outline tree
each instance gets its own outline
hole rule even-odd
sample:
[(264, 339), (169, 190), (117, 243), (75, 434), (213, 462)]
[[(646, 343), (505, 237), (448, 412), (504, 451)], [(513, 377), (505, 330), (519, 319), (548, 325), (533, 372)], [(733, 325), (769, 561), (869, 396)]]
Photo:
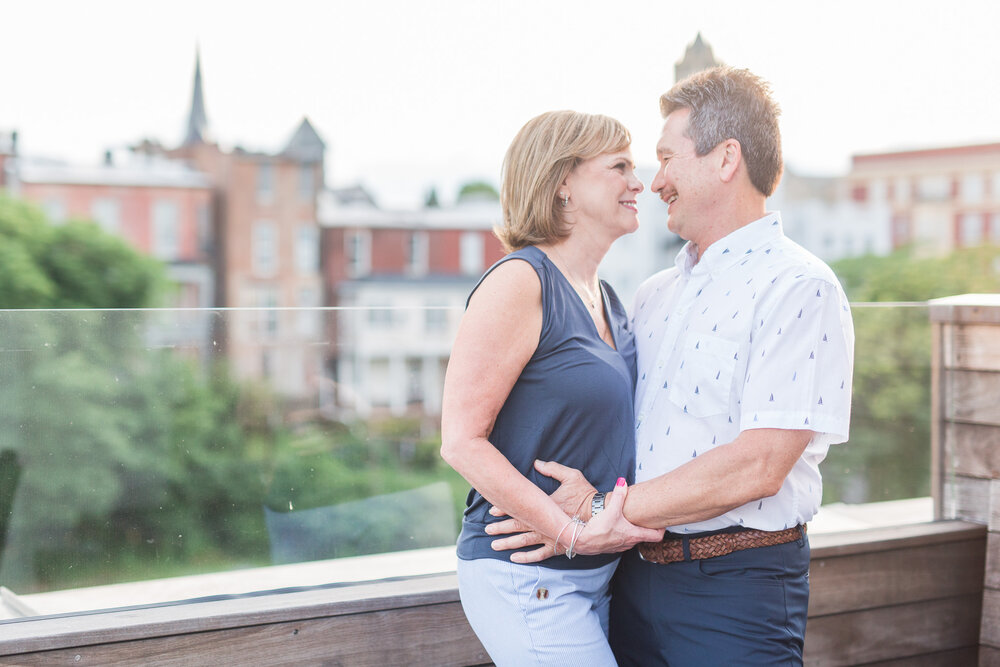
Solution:
[(36, 207), (0, 194), (0, 308), (130, 308), (153, 306), (166, 286), (165, 272), (162, 263), (142, 254), (117, 237), (104, 233), (94, 222), (72, 221), (55, 227)]
[(462, 185), (457, 196), (457, 202), (461, 203), (471, 201), (499, 201), (499, 194), (493, 185), (485, 181), (471, 181)]
[(927, 308), (902, 306), (858, 307), (863, 302), (923, 302), (929, 299), (971, 292), (1000, 292), (1000, 248), (985, 246), (960, 250), (944, 257), (914, 257), (906, 249), (885, 257), (866, 256), (842, 260), (832, 265), (852, 302), (856, 337), (856, 350), (850, 443), (832, 447), (823, 467), (825, 501), (863, 502), (928, 495), (930, 488), (930, 365), (931, 343)]

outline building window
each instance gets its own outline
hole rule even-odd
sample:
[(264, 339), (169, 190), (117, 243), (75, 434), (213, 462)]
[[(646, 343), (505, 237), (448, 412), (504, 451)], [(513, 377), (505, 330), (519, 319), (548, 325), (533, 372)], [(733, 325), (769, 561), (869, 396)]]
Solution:
[(949, 199), (951, 192), (951, 180), (945, 176), (934, 175), (921, 178), (918, 183), (918, 195), (921, 200), (942, 201)]
[(888, 197), (888, 187), (885, 181), (879, 180), (874, 180), (869, 185), (869, 193), (871, 201), (878, 204), (885, 203)]
[(373, 305), (367, 307), (368, 313), (368, 320), (369, 324), (372, 328), (387, 329), (391, 328), (395, 324), (394, 312), (393, 308), (389, 306), (377, 306)]
[(992, 175), (991, 189), (993, 200), (1000, 203), (1000, 172), (997, 172)]
[(268, 221), (259, 221), (254, 224), (252, 235), (252, 257), (254, 273), (259, 276), (274, 276), (278, 270), (278, 230), (275, 223)]
[(993, 244), (1000, 244), (1000, 213), (993, 213), (989, 218), (989, 226), (987, 234), (987, 240)]
[(174, 201), (155, 201), (152, 208), (153, 240), (152, 254), (159, 259), (168, 260), (174, 260), (178, 258), (180, 253), (179, 240), (179, 216), (178, 207)]
[(347, 232), (345, 240), (345, 250), (348, 275), (352, 277), (363, 276), (369, 274), (371, 261), (370, 252), (371, 240), (370, 235), (366, 230), (356, 230)]
[(981, 203), (984, 199), (985, 193), (985, 179), (982, 174), (978, 173), (966, 174), (961, 181), (961, 198), (964, 203), (975, 204)]
[(279, 325), (279, 312), (277, 309), (279, 305), (278, 291), (273, 288), (258, 288), (256, 292), (256, 304), (259, 309), (258, 326), (258, 333), (261, 338), (266, 339), (272, 339), (278, 337)]
[(407, 270), (410, 275), (425, 275), (428, 270), (428, 237), (426, 232), (412, 232), (409, 239), (407, 266)]
[(319, 229), (310, 223), (304, 223), (297, 228), (295, 246), (295, 261), (298, 272), (304, 274), (311, 274), (317, 272), (319, 267)]
[(314, 288), (303, 288), (298, 291), (298, 308), (297, 329), (300, 336), (307, 337), (313, 337), (318, 335), (320, 331), (320, 311), (316, 309), (320, 306), (319, 291)]
[(464, 232), (460, 239), (460, 265), (462, 273), (468, 275), (478, 275), (483, 272), (484, 254), (484, 240), (482, 235), (478, 232)]
[(406, 363), (407, 387), (407, 402), (410, 404), (421, 403), (423, 400), (423, 364), (421, 359), (407, 358)]
[(213, 245), (213, 235), (211, 216), (211, 210), (209, 204), (202, 204), (197, 207), (196, 215), (197, 217), (197, 231), (199, 242), (199, 247), (206, 253), (212, 253), (214, 249)]
[(107, 233), (117, 235), (120, 231), (120, 206), (118, 200), (111, 198), (97, 198), (92, 202), (91, 211), (91, 216), (101, 229)]
[(263, 203), (270, 203), (274, 198), (274, 166), (269, 163), (259, 163), (257, 171), (257, 201)]
[(304, 202), (308, 202), (312, 201), (315, 195), (315, 189), (316, 173), (314, 164), (301, 164), (299, 168), (299, 186), (298, 190), (300, 200)]
[(863, 203), (867, 200), (868, 196), (868, 192), (866, 186), (862, 184), (858, 184), (860, 185), (855, 185), (852, 189), (851, 196), (852, 200), (859, 203)]
[(975, 246), (981, 244), (983, 240), (983, 230), (982, 217), (976, 213), (966, 213), (961, 216), (960, 223), (960, 233), (961, 245), (965, 247)]
[(909, 178), (898, 178), (894, 183), (893, 189), (895, 202), (902, 204), (909, 203), (912, 195), (911, 189), (911, 184)]
[(434, 303), (427, 305), (424, 311), (424, 328), (427, 333), (443, 333), (448, 331), (448, 311), (444, 306)]

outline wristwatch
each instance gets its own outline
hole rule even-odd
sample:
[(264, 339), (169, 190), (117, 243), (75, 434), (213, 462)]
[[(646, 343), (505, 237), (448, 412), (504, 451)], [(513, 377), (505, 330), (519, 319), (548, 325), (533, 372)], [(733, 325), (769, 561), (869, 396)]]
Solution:
[(593, 497), (591, 503), (591, 514), (592, 518), (605, 509), (605, 501), (607, 493), (598, 492)]

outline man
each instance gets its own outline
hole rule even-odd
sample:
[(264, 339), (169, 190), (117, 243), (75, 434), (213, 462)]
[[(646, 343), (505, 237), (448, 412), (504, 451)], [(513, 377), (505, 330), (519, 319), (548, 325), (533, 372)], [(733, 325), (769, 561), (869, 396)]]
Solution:
[[(832, 445), (848, 437), (853, 359), (853, 327), (847, 299), (829, 267), (783, 235), (779, 214), (766, 212), (766, 200), (776, 187), (782, 168), (777, 106), (765, 81), (747, 71), (720, 66), (689, 77), (660, 97), (665, 124), (656, 150), (660, 166), (651, 186), (668, 205), (668, 227), (687, 241), (674, 266), (653, 276), (640, 287), (632, 314), (640, 373), (636, 391), (637, 484), (629, 490), (623, 513), (633, 524), (668, 530), (663, 543), (642, 546), (624, 555), (613, 585), (610, 640), (620, 665), (800, 665), (807, 613), (809, 549), (804, 526), (817, 511), (823, 493), (818, 465)], [(540, 463), (538, 469), (563, 481), (564, 507), (580, 507), (580, 475), (555, 463)], [(540, 538), (530, 534), (503, 539), (496, 546), (511, 548)], [(603, 494), (597, 494), (592, 506), (600, 512)]]

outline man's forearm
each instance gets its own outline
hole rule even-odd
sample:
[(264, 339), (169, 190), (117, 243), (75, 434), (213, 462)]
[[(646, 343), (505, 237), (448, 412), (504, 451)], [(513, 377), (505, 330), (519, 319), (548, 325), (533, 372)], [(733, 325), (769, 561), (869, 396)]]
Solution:
[(624, 512), (627, 519), (634, 524), (651, 528), (662, 528), (711, 519), (754, 500), (776, 494), (813, 435), (811, 431), (794, 431), (775, 429), (756, 429), (742, 432), (736, 440), (707, 452), (671, 472), (633, 486), (627, 497)]

